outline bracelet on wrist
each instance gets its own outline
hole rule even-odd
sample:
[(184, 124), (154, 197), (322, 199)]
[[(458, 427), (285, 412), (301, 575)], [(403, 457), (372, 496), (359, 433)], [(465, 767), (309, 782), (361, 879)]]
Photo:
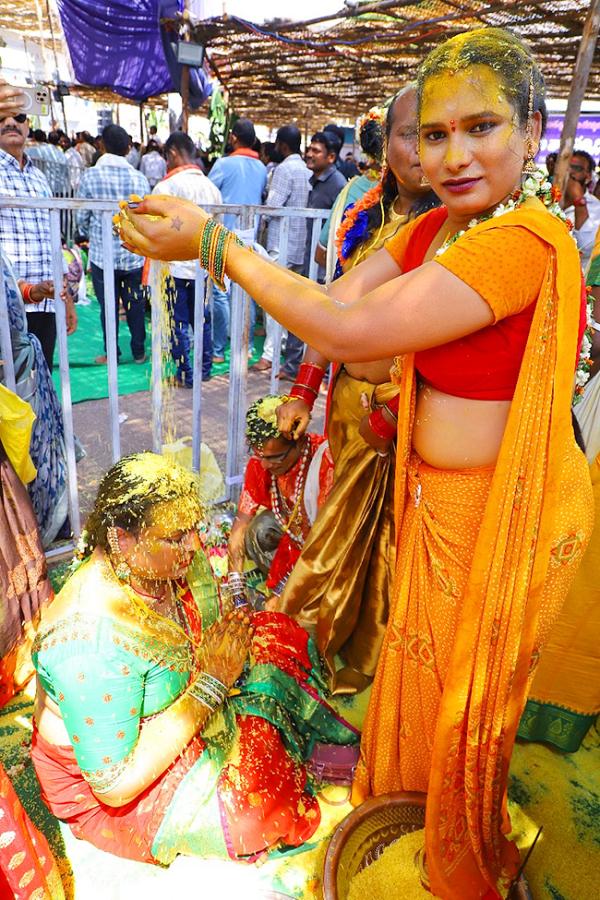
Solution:
[[(392, 420), (393, 424), (397, 426), (398, 422), (397, 408), (395, 412), (388, 403), (384, 403), (381, 408), (385, 411)], [(396, 406), (397, 407), (397, 403)]]
[(35, 302), (31, 297), (31, 293), (34, 286), (30, 283), (23, 282), (20, 286), (22, 296), (25, 304), (33, 303)]
[(368, 420), (371, 430), (380, 438), (387, 441), (392, 440), (396, 435), (397, 430), (396, 425), (391, 423), (384, 417), (382, 408), (379, 408), (372, 411), (369, 415)]
[(573, 202), (573, 206), (576, 207), (582, 207), (587, 206), (587, 201), (585, 195), (584, 195)]
[(294, 385), (290, 391), (290, 396), (302, 400), (312, 409), (318, 396), (320, 386), (326, 371), (322, 366), (312, 363), (302, 363), (299, 368), (298, 374)]
[(221, 682), (213, 676), (206, 672), (200, 672), (192, 684), (188, 687), (187, 692), (196, 700), (206, 707), (213, 713), (222, 705), (226, 698), (228, 693), (228, 688)]
[(214, 283), (219, 289), (224, 290), (225, 286), (224, 282), (227, 259), (230, 246), (232, 242), (244, 247), (242, 241), (233, 233), (212, 218), (208, 218), (201, 227), (199, 239), (199, 260), (201, 267), (207, 271)]
[(228, 573), (227, 581), (223, 582), (221, 588), (223, 593), (232, 601), (234, 608), (243, 608), (251, 605), (247, 596), (247, 591), (246, 578), (243, 572), (236, 571)]

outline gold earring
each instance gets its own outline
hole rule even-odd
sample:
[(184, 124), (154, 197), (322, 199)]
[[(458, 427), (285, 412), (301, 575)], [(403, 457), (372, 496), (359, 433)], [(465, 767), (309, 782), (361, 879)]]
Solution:
[(118, 579), (123, 582), (129, 581), (131, 574), (131, 570), (127, 562), (123, 557), (119, 542), (117, 530), (115, 526), (110, 526), (107, 530), (107, 539), (111, 556), (114, 557), (113, 563), (115, 573)]
[(536, 173), (538, 169), (537, 165), (535, 162), (535, 152), (532, 139), (528, 139), (526, 143), (527, 145), (527, 156), (524, 162), (522, 172), (526, 176), (531, 175)]
[(420, 184), (423, 187), (430, 187), (430, 182), (425, 174), (421, 175)]
[(534, 93), (535, 90), (533, 64), (530, 70), (528, 97), (528, 109), (526, 129), (526, 144), (527, 156), (524, 162), (522, 171), (525, 176), (531, 175), (536, 173), (538, 168), (534, 159), (537, 149), (534, 145), (533, 136)]

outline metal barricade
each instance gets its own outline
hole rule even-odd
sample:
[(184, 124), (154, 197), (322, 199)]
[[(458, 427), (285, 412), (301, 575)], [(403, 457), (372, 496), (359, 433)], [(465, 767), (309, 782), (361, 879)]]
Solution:
[[(61, 284), (64, 270), (61, 231), (61, 217), (66, 211), (75, 220), (77, 210), (90, 210), (102, 216), (103, 260), (108, 387), (108, 415), (113, 462), (121, 456), (121, 447), (117, 369), (117, 335), (115, 319), (114, 265), (112, 217), (118, 209), (117, 202), (68, 198), (41, 199), (0, 197), (0, 208), (25, 209), (45, 209), (49, 210), (53, 277), (55, 284)], [(236, 500), (239, 495), (246, 461), (245, 430), (245, 415), (247, 404), (248, 344), (250, 316), (250, 297), (239, 285), (231, 283), (230, 358), (228, 397), (228, 432), (225, 473), (226, 494), (221, 500)], [(329, 214), (328, 210), (254, 206), (217, 205), (206, 208), (219, 218), (226, 214), (235, 216), (237, 232), (256, 234), (260, 217), (281, 218), (278, 264), (287, 268), (289, 228), (292, 219), (301, 218), (313, 223), (311, 244), (309, 277), (316, 280), (318, 266), (314, 258), (321, 227)], [(73, 419), (65, 308), (62, 302), (55, 303), (62, 408), (67, 452), (67, 469), (69, 492), (69, 513), (73, 536), (77, 539), (81, 529), (81, 521), (74, 441)], [(200, 470), (203, 401), (202, 382), (203, 319), (207, 285), (205, 274), (198, 267), (195, 285), (195, 325), (193, 337), (194, 359), (192, 405), (192, 461), (195, 471)], [(156, 285), (151, 286), (152, 363), (152, 445), (155, 452), (161, 452), (163, 440), (162, 375), (163, 321)], [(4, 281), (0, 276), (0, 349), (4, 366), (4, 381), (11, 390), (15, 390), (15, 376), (11, 346), (10, 325)], [(270, 392), (277, 393), (279, 364), (284, 330), (278, 325), (275, 335)], [(59, 552), (64, 553), (67, 548), (62, 546)]]

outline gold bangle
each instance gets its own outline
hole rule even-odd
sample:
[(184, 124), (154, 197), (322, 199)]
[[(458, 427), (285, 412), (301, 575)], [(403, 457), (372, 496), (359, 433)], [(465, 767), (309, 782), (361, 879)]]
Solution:
[(399, 423), (398, 422), (398, 417), (390, 408), (387, 403), (384, 403), (381, 408), (386, 411), (395, 424)]

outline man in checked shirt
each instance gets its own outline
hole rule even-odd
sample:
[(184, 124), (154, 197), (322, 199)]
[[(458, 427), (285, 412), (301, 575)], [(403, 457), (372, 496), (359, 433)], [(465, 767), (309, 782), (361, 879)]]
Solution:
[[(102, 230), (102, 213), (88, 208), (78, 211), (76, 220), (79, 231), (89, 238), (89, 257), (94, 290), (100, 306), (100, 316), (104, 339), (104, 353), (94, 358), (97, 364), (106, 364), (105, 301), (105, 277), (114, 279), (115, 313), (117, 336), (117, 356), (122, 355), (118, 343), (119, 319), (119, 302), (123, 304), (130, 333), (130, 346), (134, 362), (140, 364), (146, 362), (145, 347), (145, 310), (146, 292), (142, 285), (143, 260), (123, 248), (117, 235), (112, 235), (113, 247), (114, 272), (105, 271)], [(150, 193), (150, 186), (145, 175), (133, 168), (126, 158), (130, 143), (128, 133), (120, 126), (112, 124), (104, 128), (102, 135), (105, 152), (93, 167), (85, 170), (78, 187), (77, 196), (81, 198), (112, 200), (117, 201), (132, 194), (143, 196)]]
[[(50, 231), (49, 210), (2, 207), (0, 211), (0, 245), (13, 265), (26, 307), (29, 332), (37, 336), (41, 344), (45, 358), (51, 370), (56, 338), (55, 306)], [(29, 131), (29, 123), (25, 112), (0, 117), (0, 195), (12, 197), (51, 198), (52, 192), (46, 177), (29, 159), (25, 151), (25, 144)], [(62, 297), (66, 305), (67, 334), (75, 332), (77, 321), (73, 299), (63, 291)], [(6, 81), (0, 80), (0, 85), (6, 85)]]

